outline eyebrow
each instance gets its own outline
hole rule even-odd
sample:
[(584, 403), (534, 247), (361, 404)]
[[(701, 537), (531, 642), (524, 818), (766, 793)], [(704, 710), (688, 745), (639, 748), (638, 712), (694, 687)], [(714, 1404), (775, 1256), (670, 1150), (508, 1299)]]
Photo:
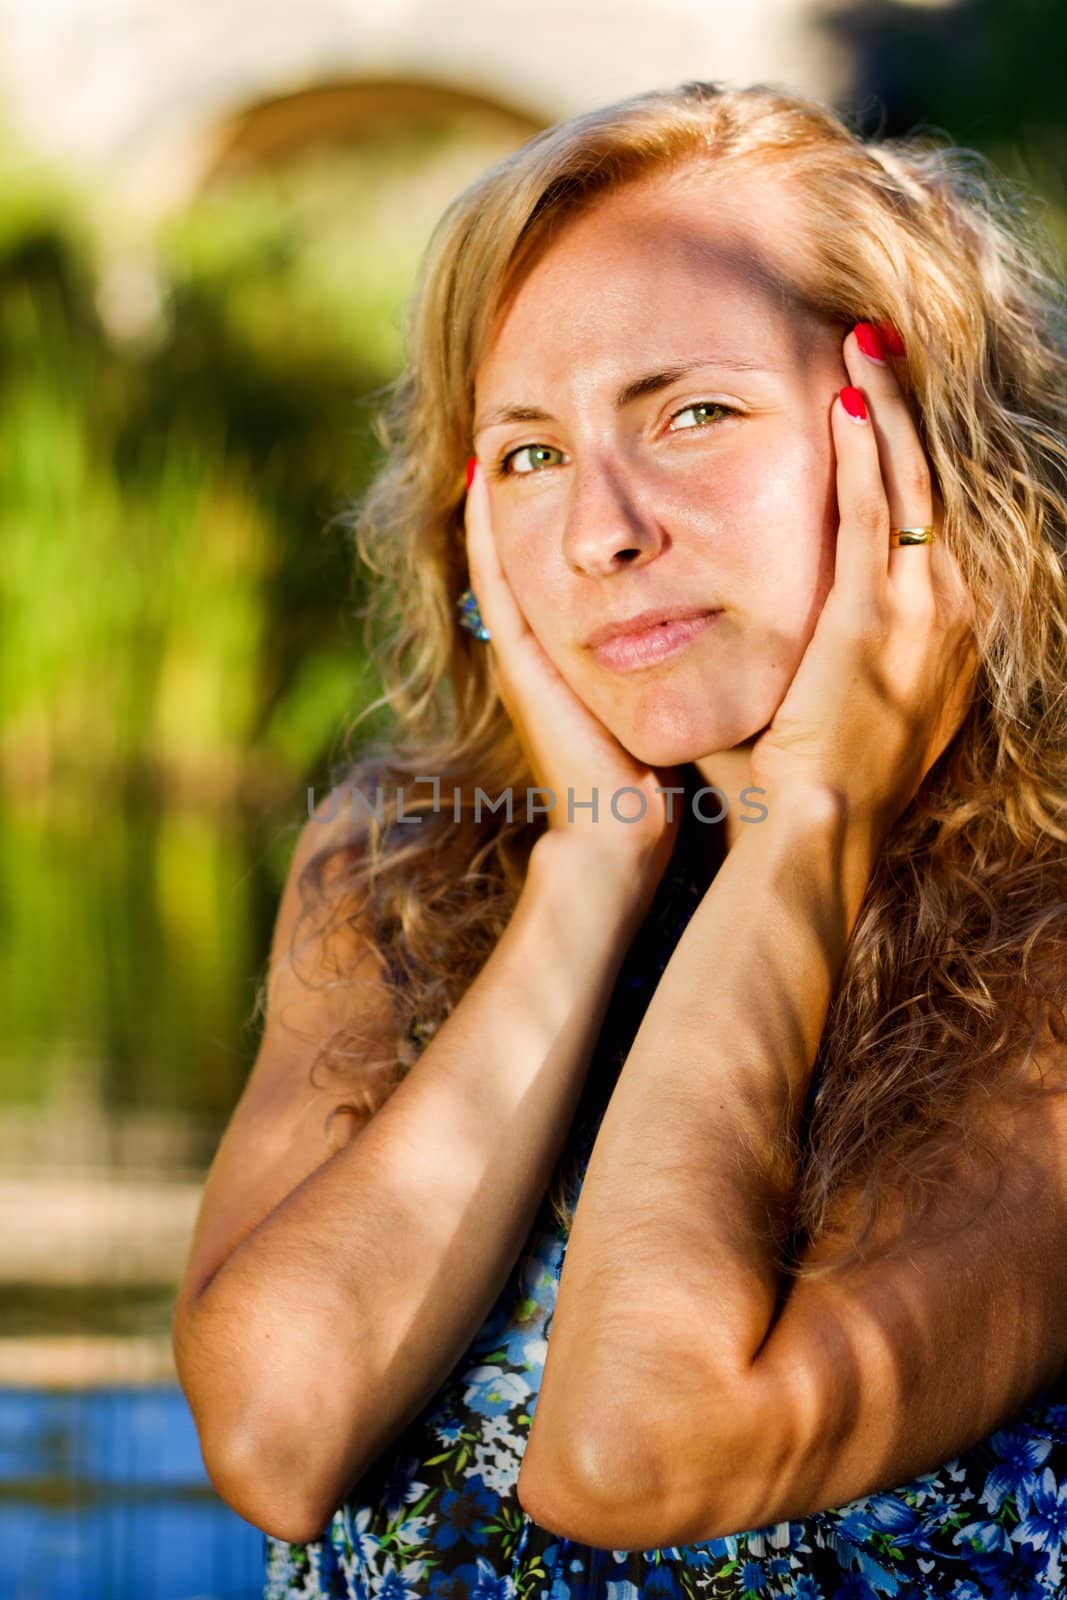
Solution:
[[(765, 363), (740, 356), (722, 356), (703, 361), (680, 363), (642, 375), (621, 387), (615, 397), (615, 409), (621, 410), (638, 399), (656, 393), (689, 374), (708, 367), (714, 367), (741, 372), (774, 372), (780, 370)], [(491, 427), (507, 423), (553, 421), (552, 415), (537, 407), (513, 404), (494, 408), (475, 421), (474, 437)]]

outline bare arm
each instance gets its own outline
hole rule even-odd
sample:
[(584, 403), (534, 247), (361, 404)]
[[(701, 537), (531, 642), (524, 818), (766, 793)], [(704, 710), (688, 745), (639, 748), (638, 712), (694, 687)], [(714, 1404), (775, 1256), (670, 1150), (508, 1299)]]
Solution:
[[(619, 963), (654, 892), (654, 879), (599, 869), (583, 857), (583, 872), (557, 870), (560, 839), (548, 834), (534, 850), (526, 883), (507, 928), (485, 966), (408, 1075), (348, 1145), (315, 1164), (215, 1261), (204, 1246), (188, 1270), (174, 1321), (175, 1349), (181, 1381), (198, 1426), (205, 1463), (219, 1494), (245, 1518), (278, 1537), (303, 1542), (318, 1535), (346, 1489), (431, 1397), (479, 1328), (516, 1259), (561, 1149)], [(283, 1091), (286, 1068), (269, 1008), (260, 1099), (266, 1104)], [(256, 1176), (224, 1140), (215, 1164), (226, 1163), (227, 1193)], [(213, 1167), (205, 1198), (224, 1204), (222, 1179)]]
[(777, 812), (737, 842), (682, 936), (649, 1007), (604, 1118), (588, 1168), (568, 1247), (538, 1403), (518, 1485), (519, 1500), (536, 1521), (562, 1535), (612, 1549), (679, 1545), (804, 1516), (932, 1470), (1009, 1420), (1062, 1370), (1066, 1359), (1067, 1095), (1050, 1095), (1010, 1120), (1005, 1179), (995, 1195), (981, 1161), (960, 1162), (958, 1186), (922, 1232), (905, 1231), (892, 1216), (877, 1241), (886, 1252), (831, 1279), (796, 1283), (776, 1316), (779, 1283), (771, 1252), (791, 1183), (777, 1150), (803, 1104), (810, 1069), (869, 869), (866, 847), (812, 802)]

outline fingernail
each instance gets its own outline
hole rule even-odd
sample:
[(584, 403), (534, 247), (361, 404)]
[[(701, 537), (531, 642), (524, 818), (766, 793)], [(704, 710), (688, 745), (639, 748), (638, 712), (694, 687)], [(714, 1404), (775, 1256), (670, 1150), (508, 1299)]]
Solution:
[(853, 331), (860, 349), (872, 362), (881, 365), (886, 365), (886, 350), (877, 327), (867, 322), (861, 322), (856, 324)]
[(897, 358), (903, 357), (905, 353), (904, 343), (900, 335), (891, 323), (884, 321), (877, 325), (884, 345), (891, 355)]
[(845, 410), (850, 417), (858, 422), (867, 422), (867, 411), (862, 393), (856, 387), (846, 386), (839, 391), (841, 402)]
[(475, 456), (468, 457), (466, 465), (466, 485), (469, 490), (475, 474), (477, 462)]

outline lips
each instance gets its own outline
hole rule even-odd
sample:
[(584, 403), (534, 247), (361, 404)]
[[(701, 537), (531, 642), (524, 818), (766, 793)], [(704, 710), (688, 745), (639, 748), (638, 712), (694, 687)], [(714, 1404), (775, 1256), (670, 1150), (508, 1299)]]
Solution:
[(665, 619), (661, 614), (650, 624), (635, 630), (632, 618), (623, 625), (628, 631), (618, 632), (591, 647), (591, 653), (600, 667), (619, 673), (628, 673), (654, 667), (677, 655), (716, 624), (723, 614), (721, 610), (704, 610), (694, 615), (689, 607), (690, 615)]
[(704, 617), (718, 609), (711, 606), (697, 606), (680, 604), (669, 607), (650, 608), (625, 618), (605, 623), (594, 629), (584, 640), (585, 647), (592, 649), (615, 638), (637, 634), (665, 623)]

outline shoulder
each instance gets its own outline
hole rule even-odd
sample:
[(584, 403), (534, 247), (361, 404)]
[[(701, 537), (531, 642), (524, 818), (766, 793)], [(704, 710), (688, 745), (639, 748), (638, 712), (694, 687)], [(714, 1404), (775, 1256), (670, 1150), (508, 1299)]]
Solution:
[(268, 1004), (278, 990), (285, 995), (285, 1012), (302, 1009), (308, 989), (319, 991), (318, 1014), (321, 1023), (329, 1011), (337, 1010), (340, 1017), (349, 1002), (340, 991), (332, 1004), (329, 996), (341, 976), (367, 975), (370, 965), (377, 965), (377, 938), (366, 866), (369, 854), (367, 826), (359, 811), (354, 821), (349, 798), (354, 789), (368, 786), (358, 769), (318, 798), (308, 789), (310, 812), (292, 827), (295, 833), (275, 921), (263, 1002)]
[(360, 763), (350, 768), (323, 793), (309, 786), (307, 790), (307, 811), (298, 832), (290, 869), (301, 869), (317, 857), (325, 858), (347, 854), (354, 860), (366, 853), (368, 838), (368, 817), (377, 814), (377, 798), (381, 790), (379, 771), (368, 764)]

